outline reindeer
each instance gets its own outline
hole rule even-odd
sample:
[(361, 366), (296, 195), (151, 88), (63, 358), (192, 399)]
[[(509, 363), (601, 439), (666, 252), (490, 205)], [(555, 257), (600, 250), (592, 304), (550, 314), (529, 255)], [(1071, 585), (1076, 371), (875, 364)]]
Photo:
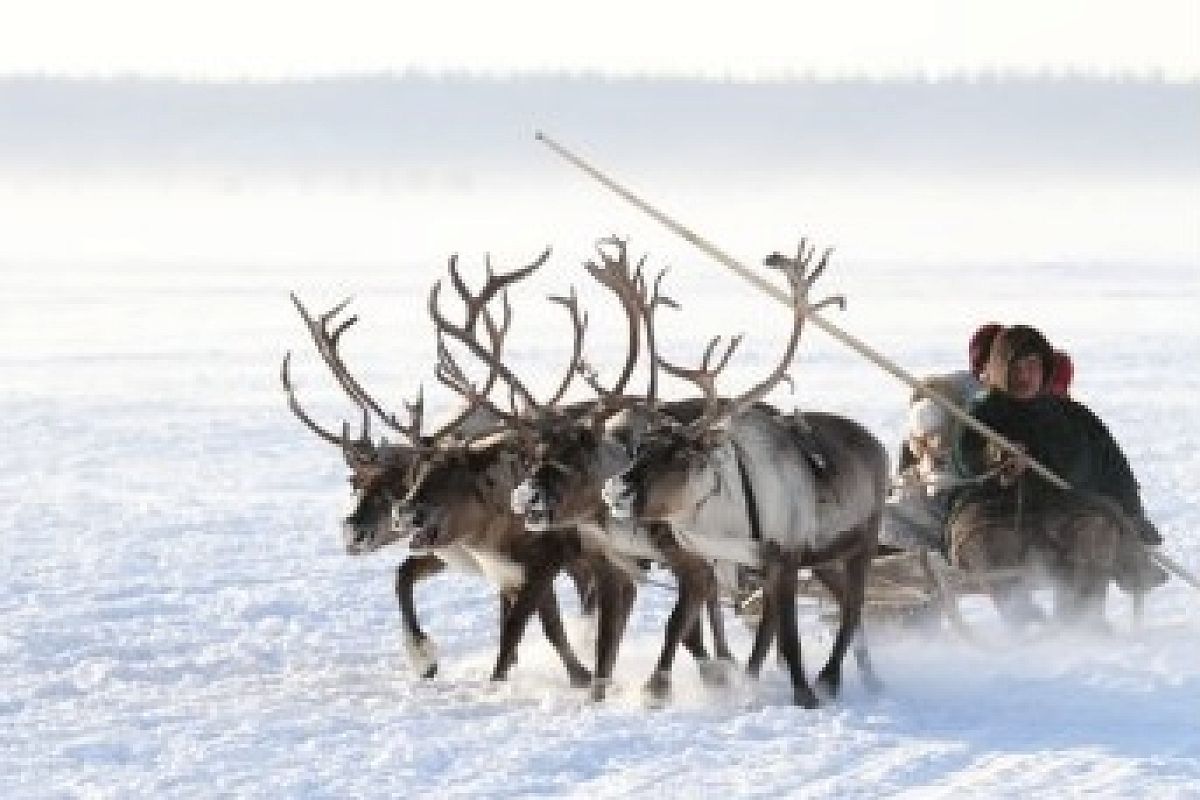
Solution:
[[(681, 572), (680, 607), (669, 623), (654, 688), (668, 687), (671, 656), (681, 633), (694, 620), (703, 599), (712, 589), (702, 568), (713, 560), (726, 560), (764, 571), (764, 610), (750, 658), (749, 672), (755, 674), (775, 633), (792, 677), (794, 702), (810, 709), (839, 691), (843, 656), (851, 643), (865, 683), (873, 690), (879, 685), (859, 630), (869, 562), (876, 549), (888, 481), (887, 455), (884, 446), (860, 424), (840, 416), (821, 413), (795, 414), (789, 419), (754, 406), (782, 381), (796, 350), (808, 305), (808, 290), (828, 264), (829, 250), (810, 272), (814, 250), (803, 241), (794, 260), (774, 253), (766, 263), (785, 272), (793, 298), (793, 326), (782, 360), (768, 377), (735, 399), (721, 401), (714, 384), (741, 340), (735, 336), (714, 366), (710, 366), (721, 337), (709, 341), (699, 369), (683, 369), (658, 358), (662, 369), (701, 388), (707, 409), (696, 420), (683, 424), (662, 420), (645, 435), (629, 469), (606, 483), (606, 499), (614, 516), (669, 524), (679, 543), (678, 559), (692, 568)], [(828, 661), (820, 671), (815, 693), (804, 673), (796, 623), (795, 600), (798, 568), (810, 567), (840, 601), (841, 620)], [(810, 308), (842, 300), (833, 297)]]
[[(377, 520), (387, 507), (402, 528), (411, 531), (410, 548), (428, 550), (442, 560), (475, 567), (500, 587), (503, 606), (500, 647), (491, 678), (504, 681), (516, 659), (516, 649), (531, 613), (539, 611), (546, 634), (566, 664), (573, 686), (590, 684), (591, 674), (578, 660), (565, 639), (552, 587), (553, 578), (569, 566), (586, 574), (577, 541), (564, 538), (542, 541), (525, 536), (521, 520), (511, 513), (509, 500), (520, 466), (519, 449), (505, 431), (485, 438), (444, 443), (412, 471), (403, 500), (392, 493), (382, 503), (376, 495), (367, 498)], [(477, 389), (451, 355), (444, 338), (446, 333), (476, 349), (492, 367), (491, 376), (503, 375), (510, 386), (519, 385), (499, 356), (499, 348), (486, 349), (476, 340), (473, 323), (482, 309), (481, 298), (470, 295), (452, 262), (450, 270), (451, 281), (466, 305), (466, 321), (458, 326), (442, 315), (439, 304), (440, 280), (430, 289), (429, 308), (438, 336), (437, 379), (467, 397), (471, 406), (482, 406), (498, 417), (511, 417), (513, 412), (503, 411), (487, 398), (491, 380), (483, 390)], [(567, 390), (578, 364), (585, 322), (573, 293), (570, 298), (553, 298), (569, 310), (576, 335), (571, 365), (550, 401), (556, 404)]]
[[(342, 523), (346, 551), (353, 555), (368, 553), (403, 539), (409, 532), (393, 519), (392, 508), (409, 490), (414, 471), (422, 461), (439, 452), (446, 442), (469, 439), (497, 428), (497, 419), (476, 403), (469, 404), (431, 436), (422, 435), (423, 398), (420, 392), (415, 403), (405, 403), (411, 421), (407, 426), (381, 407), (353, 376), (338, 351), (340, 337), (358, 320), (356, 315), (338, 322), (331, 332), (330, 326), (350, 301), (343, 302), (315, 319), (293, 293), (292, 299), (312, 337), (318, 351), (344, 391), (363, 413), (362, 433), (351, 440), (346, 422), (339, 437), (321, 427), (300, 407), (290, 375), (290, 351), (283, 360), (281, 378), (290, 408), (306, 427), (323, 440), (340, 448), (351, 472), (351, 482), (357, 497), (356, 509)], [(436, 647), (418, 623), (414, 599), (414, 584), (447, 568), (447, 561), (432, 552), (410, 555), (397, 568), (395, 589), (401, 614), (407, 650), (422, 677), (433, 678), (437, 670)], [(544, 264), (550, 254), (548, 249), (530, 265), (509, 273), (494, 274), (488, 261), (488, 282), (478, 296), (472, 298), (456, 269), (456, 257), (451, 257), (450, 270), (456, 289), (471, 301), (467, 325), (471, 328), (482, 318), (497, 357), (511, 322), (511, 310), (504, 295), (502, 322), (497, 327), (486, 308), (491, 299)], [(569, 651), (553, 595), (539, 609), (549, 638), (560, 652)], [(404, 439), (402, 443), (374, 443), (369, 431), (372, 414)], [(571, 570), (582, 597), (592, 597), (589, 577), (583, 569)], [(579, 680), (579, 665), (572, 652), (563, 658)], [(494, 373), (487, 378), (483, 392), (489, 392), (497, 377)], [(508, 608), (502, 595), (502, 619)]]

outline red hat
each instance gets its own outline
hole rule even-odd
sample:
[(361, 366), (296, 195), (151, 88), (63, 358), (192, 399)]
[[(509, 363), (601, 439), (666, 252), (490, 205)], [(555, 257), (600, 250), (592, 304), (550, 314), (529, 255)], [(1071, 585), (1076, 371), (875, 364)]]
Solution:
[(1065, 351), (1055, 350), (1053, 354), (1051, 374), (1047, 391), (1051, 394), (1058, 396), (1064, 396), (1068, 394), (1073, 375), (1073, 361)]
[(989, 322), (979, 327), (970, 337), (968, 351), (971, 372), (978, 377), (982, 374), (987, 364), (993, 341), (1003, 328), (1002, 324), (995, 322)]

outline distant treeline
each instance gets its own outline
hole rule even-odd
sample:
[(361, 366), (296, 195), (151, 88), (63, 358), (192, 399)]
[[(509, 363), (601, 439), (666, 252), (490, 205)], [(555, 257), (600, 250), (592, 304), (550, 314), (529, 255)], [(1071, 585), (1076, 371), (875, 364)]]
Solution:
[(1172, 84), (1152, 80), (1112, 81), (1080, 78), (925, 82), (793, 82), (751, 83), (558, 76), (497, 79), (413, 75), (278, 83), (206, 84), (134, 79), (86, 80), (31, 78), (0, 80), (0, 165), (66, 168), (113, 164), (155, 166), (219, 164), (255, 168), (321, 168), (400, 167), (427, 162), (503, 163), (528, 158), (531, 133), (540, 127), (624, 162), (700, 164), (710, 161), (795, 168), (814, 163), (1000, 169), (1029, 167), (1092, 171), (1107, 168), (1175, 176), (1200, 172), (1200, 84)]

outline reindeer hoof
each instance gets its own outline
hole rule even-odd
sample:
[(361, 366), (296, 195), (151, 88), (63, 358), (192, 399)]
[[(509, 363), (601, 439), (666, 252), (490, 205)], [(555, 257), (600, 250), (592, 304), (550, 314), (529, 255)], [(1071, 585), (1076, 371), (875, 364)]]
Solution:
[(605, 700), (607, 692), (612, 683), (611, 679), (601, 678), (593, 678), (590, 687), (589, 697), (592, 702), (601, 702)]
[(734, 666), (733, 662), (723, 659), (710, 659), (697, 662), (702, 684), (710, 688), (724, 688), (730, 684), (730, 674)]
[(643, 690), (647, 705), (651, 707), (662, 707), (668, 702), (670, 694), (670, 674), (662, 671), (656, 671), (651, 676)]
[(826, 701), (831, 700), (837, 697), (840, 689), (841, 676), (839, 671), (830, 671), (822, 670), (818, 676), (816, 684), (816, 693), (818, 697)]
[(424, 679), (432, 679), (436, 674), (438, 669), (437, 656), (437, 649), (435, 643), (427, 637), (420, 637), (408, 635), (405, 642), (408, 657), (416, 672)]
[(594, 684), (593, 683), (591, 674), (587, 669), (582, 667), (578, 667), (570, 670), (570, 684), (572, 688), (586, 688)]
[(817, 695), (807, 686), (794, 688), (794, 703), (806, 709), (811, 710), (818, 708), (820, 705), (820, 701)]

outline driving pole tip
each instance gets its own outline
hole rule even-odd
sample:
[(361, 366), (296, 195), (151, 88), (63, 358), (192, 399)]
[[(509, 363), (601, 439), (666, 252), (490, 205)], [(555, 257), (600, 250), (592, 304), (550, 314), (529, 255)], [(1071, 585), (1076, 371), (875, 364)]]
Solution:
[(541, 141), (545, 139), (543, 132), (540, 130), (535, 130), (535, 140)]

